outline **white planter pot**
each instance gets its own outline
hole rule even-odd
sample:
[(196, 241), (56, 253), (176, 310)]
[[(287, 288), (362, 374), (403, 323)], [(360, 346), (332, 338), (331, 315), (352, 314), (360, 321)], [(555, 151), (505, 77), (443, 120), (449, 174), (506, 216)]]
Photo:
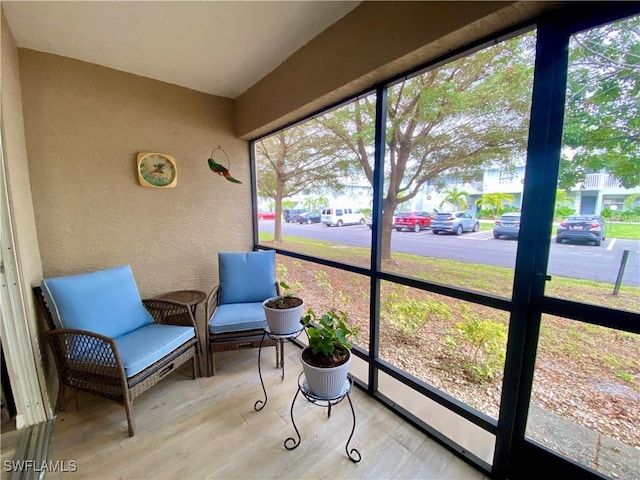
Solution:
[(343, 364), (335, 367), (323, 368), (310, 365), (303, 360), (302, 354), (306, 349), (311, 347), (307, 347), (300, 352), (300, 357), (308, 387), (312, 394), (317, 397), (323, 399), (333, 399), (339, 397), (343, 391), (352, 357), (350, 350), (348, 360)]
[(304, 302), (297, 307), (286, 309), (281, 309), (269, 308), (265, 304), (279, 297), (273, 297), (263, 301), (263, 306), (268, 326), (272, 333), (282, 335), (294, 333), (299, 331), (303, 328), (300, 322), (304, 306)]

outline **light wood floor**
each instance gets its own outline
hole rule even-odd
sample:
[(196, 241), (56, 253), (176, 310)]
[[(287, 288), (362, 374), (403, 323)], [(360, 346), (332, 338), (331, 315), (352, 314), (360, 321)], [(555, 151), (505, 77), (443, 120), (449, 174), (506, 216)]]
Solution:
[[(351, 393), (357, 420), (355, 434), (349, 448), (356, 447), (362, 455), (362, 461), (355, 465), (346, 456), (345, 445), (353, 424), (347, 400), (332, 408), (331, 418), (327, 418), (326, 409), (311, 404), (299, 395), (294, 406), (294, 417), (302, 438), (297, 450), (287, 451), (283, 446), (284, 439), (295, 435), (290, 416), (291, 403), (297, 388), (297, 378), (301, 369), (298, 358), (299, 348), (288, 344), (285, 350), (286, 376), (283, 383), (280, 379), (280, 371), (275, 369), (275, 348), (264, 349), (262, 358), (263, 374), (269, 398), (266, 407), (260, 412), (253, 411), (254, 402), (262, 397), (257, 368), (257, 350), (216, 354), (217, 372), (215, 377), (191, 379), (187, 369), (175, 373), (135, 400), (136, 435), (128, 438), (124, 409), (117, 404), (88, 395), (80, 395), (80, 410), (76, 411), (73, 401), (68, 402), (65, 412), (59, 412), (52, 432), (48, 458), (68, 467), (72, 459), (77, 465), (76, 473), (48, 472), (45, 478), (94, 479), (298, 479), (302, 478), (413, 479), (486, 479), (483, 475), (355, 387)], [(3, 461), (6, 453), (3, 433)]]
[(4, 468), (5, 462), (14, 460), (20, 438), (20, 431), (16, 429), (13, 421), (8, 420), (1, 423), (1, 429), (2, 427), (0, 440), (2, 468), (1, 479), (3, 480), (11, 478), (11, 474)]

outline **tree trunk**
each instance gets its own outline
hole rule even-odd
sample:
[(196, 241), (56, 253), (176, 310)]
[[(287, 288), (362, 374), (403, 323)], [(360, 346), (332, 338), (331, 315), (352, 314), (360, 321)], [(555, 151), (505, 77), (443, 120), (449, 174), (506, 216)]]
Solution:
[(274, 231), (274, 243), (280, 243), (282, 240), (282, 210), (283, 188), (279, 183), (276, 188), (275, 203), (275, 208)]
[(382, 261), (391, 260), (391, 246), (390, 248), (393, 220), (393, 215), (398, 202), (385, 198), (383, 201), (382, 230), (381, 247), (381, 257)]

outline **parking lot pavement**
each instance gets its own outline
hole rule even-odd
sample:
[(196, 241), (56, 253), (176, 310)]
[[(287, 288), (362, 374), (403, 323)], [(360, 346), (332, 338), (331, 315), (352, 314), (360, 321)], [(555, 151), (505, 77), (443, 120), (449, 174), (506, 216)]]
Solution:
[(488, 231), (484, 231), (464, 233), (460, 236), (457, 237), (461, 239), (472, 240), (488, 240), (493, 238), (493, 234), (490, 230)]

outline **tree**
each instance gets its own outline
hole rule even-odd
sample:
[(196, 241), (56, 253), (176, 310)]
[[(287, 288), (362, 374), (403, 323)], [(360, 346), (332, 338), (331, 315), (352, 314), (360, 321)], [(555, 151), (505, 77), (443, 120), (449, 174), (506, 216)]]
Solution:
[[(399, 203), (410, 200), (418, 194), (422, 185), (441, 176), (455, 178), (476, 174), (478, 168), (486, 163), (502, 164), (505, 169), (513, 168), (513, 159), (524, 152), (527, 137), (532, 77), (533, 39), (532, 35), (524, 35), (492, 46), (389, 87), (387, 101), (386, 147), (384, 193), (382, 205), (382, 259), (391, 259), (390, 246), (393, 214)], [(349, 106), (322, 116), (318, 121), (334, 134), (335, 140), (358, 161), (363, 174), (373, 183), (373, 160), (375, 96), (355, 99)]]
[(455, 186), (451, 188), (444, 191), (445, 195), (443, 200), (440, 205), (440, 207), (447, 203), (452, 204), (456, 206), (461, 210), (467, 210), (468, 207), (469, 193), (462, 190), (458, 190)]
[(505, 204), (511, 204), (515, 198), (513, 194), (505, 193), (500, 192), (500, 193), (483, 194), (478, 201), (476, 205), (485, 210), (489, 210), (495, 218), (499, 217), (504, 211)]
[(308, 211), (312, 211), (319, 210), (329, 205), (329, 200), (325, 196), (319, 195), (321, 196), (313, 197), (309, 196), (304, 199), (303, 203), (305, 207)]
[(327, 136), (325, 131), (313, 120), (279, 132), (256, 143), (255, 148), (256, 155), (258, 196), (274, 199), (275, 207), (274, 242), (280, 242), (282, 238), (281, 229), (283, 199), (294, 196), (304, 190), (313, 190), (325, 186), (335, 190), (341, 187), (347, 162), (341, 159), (342, 153)]
[(635, 201), (639, 198), (640, 198), (640, 194), (636, 193), (635, 193), (626, 197), (623, 204), (625, 209), (628, 210), (633, 210), (633, 205)]
[(632, 18), (603, 26), (574, 35), (571, 41), (564, 130), (564, 150), (560, 165), (559, 184), (561, 188), (570, 188), (584, 181), (588, 172), (605, 170), (619, 179), (624, 187), (633, 188), (640, 184), (640, 15)]

